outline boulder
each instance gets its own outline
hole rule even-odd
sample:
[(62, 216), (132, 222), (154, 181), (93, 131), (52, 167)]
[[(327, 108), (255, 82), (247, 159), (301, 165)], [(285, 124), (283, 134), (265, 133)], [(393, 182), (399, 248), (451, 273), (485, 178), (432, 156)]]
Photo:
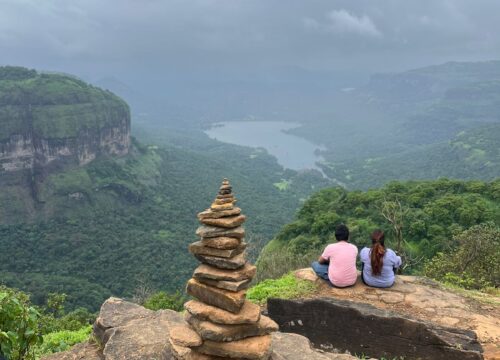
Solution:
[(280, 331), (297, 333), (306, 336), (317, 348), (331, 347), (360, 354), (367, 354), (374, 357), (397, 358), (402, 356), (406, 359), (422, 359), (443, 360), (447, 359), (462, 360), (483, 360), (482, 349), (474, 332), (452, 328), (446, 328), (408, 318), (386, 310), (382, 310), (368, 304), (359, 303), (331, 298), (320, 298), (311, 300), (296, 300), (268, 299), (268, 312), (270, 317), (279, 324)]
[(201, 320), (189, 313), (186, 314), (186, 320), (204, 340), (209, 340), (221, 342), (234, 341), (254, 336), (265, 335), (278, 330), (278, 325), (266, 316), (261, 316), (258, 322), (254, 323), (230, 325), (224, 324), (219, 324), (208, 321)]
[(215, 280), (218, 281), (241, 281), (251, 279), (255, 276), (256, 272), (256, 267), (250, 263), (246, 263), (244, 266), (236, 270), (232, 270), (220, 269), (206, 264), (202, 264), (196, 268), (193, 274), (194, 278), (198, 279), (202, 278)]
[(243, 227), (239, 226), (233, 229), (229, 229), (217, 227), (205, 225), (202, 225), (196, 230), (196, 234), (202, 238), (219, 237), (232, 237), (240, 239), (244, 237), (245, 231)]
[(246, 300), (239, 312), (235, 314), (213, 306), (211, 306), (195, 300), (191, 300), (184, 304), (185, 309), (191, 314), (202, 320), (207, 320), (221, 324), (243, 324), (254, 323), (258, 321), (260, 317), (260, 307)]
[(198, 254), (193, 254), (200, 262), (222, 269), (226, 269), (235, 270), (243, 267), (246, 263), (245, 253), (240, 253), (231, 258), (227, 258)]
[(197, 255), (215, 256), (216, 257), (231, 258), (242, 253), (246, 249), (247, 244), (243, 242), (239, 244), (236, 248), (232, 249), (219, 249), (205, 246), (201, 241), (193, 243), (189, 245), (189, 251), (196, 256)]
[(210, 305), (215, 306), (233, 313), (239, 312), (245, 301), (245, 291), (233, 292), (221, 289), (211, 287), (201, 283), (195, 279), (190, 279), (187, 284), (187, 288), (186, 290), (188, 294), (196, 298), (202, 302)]

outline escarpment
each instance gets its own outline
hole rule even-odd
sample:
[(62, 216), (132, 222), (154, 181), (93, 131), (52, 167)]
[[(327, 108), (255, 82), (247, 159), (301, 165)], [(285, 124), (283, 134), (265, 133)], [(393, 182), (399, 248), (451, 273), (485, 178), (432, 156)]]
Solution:
[(49, 166), (58, 163), (87, 164), (100, 155), (124, 155), (128, 153), (130, 142), (130, 112), (127, 104), (112, 93), (92, 86), (72, 77), (65, 75), (39, 73), (35, 71), (17, 67), (0, 67), (0, 174), (22, 171), (37, 175)]

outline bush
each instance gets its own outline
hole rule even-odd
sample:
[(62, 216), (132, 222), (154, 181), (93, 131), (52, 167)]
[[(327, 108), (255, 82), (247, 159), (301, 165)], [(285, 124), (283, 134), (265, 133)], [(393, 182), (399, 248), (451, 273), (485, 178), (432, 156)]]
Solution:
[(34, 347), (42, 343), (42, 338), (38, 331), (38, 321), (40, 317), (39, 313), (34, 307), (30, 306), (28, 295), (5, 287), (0, 287), (0, 353), (8, 360), (29, 360), (34, 359)]
[(484, 289), (490, 287), (494, 287), (498, 288), (500, 285), (500, 228), (496, 227), (493, 223), (487, 223), (474, 226), (453, 237), (454, 243), (459, 244), (454, 250), (446, 253), (439, 253), (434, 258), (427, 262), (424, 268), (424, 275), (443, 282), (469, 289)]
[(58, 352), (64, 351), (68, 349), (72, 346), (79, 343), (86, 341), (89, 337), (92, 331), (92, 327), (93, 326), (89, 325), (75, 331), (68, 331), (66, 330), (47, 334), (43, 336), (43, 344), (36, 349), (36, 353), (37, 357)]
[(290, 273), (278, 279), (267, 279), (249, 289), (247, 293), (247, 299), (255, 303), (264, 304), (267, 300), (267, 299), (272, 297), (286, 299), (296, 298), (306, 296), (315, 291), (316, 287), (313, 283), (305, 280), (298, 279), (291, 273)]
[(178, 291), (173, 294), (168, 293), (163, 291), (160, 291), (150, 296), (144, 303), (144, 307), (151, 310), (155, 310), (168, 309), (176, 311), (183, 311), (183, 305), (186, 300), (186, 298)]

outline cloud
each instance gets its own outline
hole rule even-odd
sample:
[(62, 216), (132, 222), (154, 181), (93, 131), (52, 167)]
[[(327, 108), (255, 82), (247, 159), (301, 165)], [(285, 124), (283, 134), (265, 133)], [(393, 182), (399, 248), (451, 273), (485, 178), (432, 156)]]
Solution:
[(377, 38), (382, 37), (382, 33), (376, 26), (370, 17), (365, 14), (357, 16), (344, 9), (334, 10), (326, 14), (326, 21), (322, 22), (312, 18), (306, 18), (303, 20), (304, 26), (308, 29), (330, 33), (352, 33), (357, 35)]

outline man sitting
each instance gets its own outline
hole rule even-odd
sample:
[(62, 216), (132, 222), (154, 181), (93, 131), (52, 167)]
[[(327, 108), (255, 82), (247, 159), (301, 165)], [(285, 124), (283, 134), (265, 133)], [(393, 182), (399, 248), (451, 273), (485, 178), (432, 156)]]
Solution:
[(337, 243), (328, 245), (318, 260), (312, 263), (312, 268), (318, 276), (326, 280), (329, 280), (332, 285), (338, 287), (347, 287), (355, 284), (357, 278), (356, 261), (358, 250), (356, 246), (348, 242), (349, 236), (349, 231), (346, 225), (342, 224), (336, 227), (335, 236)]

